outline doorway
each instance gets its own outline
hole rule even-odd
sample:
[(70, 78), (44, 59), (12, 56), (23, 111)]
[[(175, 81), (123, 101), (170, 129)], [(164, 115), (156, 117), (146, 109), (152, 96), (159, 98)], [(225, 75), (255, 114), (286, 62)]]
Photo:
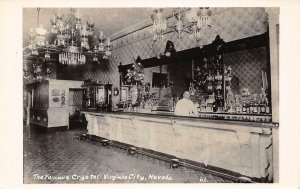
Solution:
[(69, 129), (82, 129), (86, 128), (86, 122), (83, 116), (80, 112), (82, 108), (82, 100), (83, 90), (79, 88), (80, 89), (74, 88), (70, 88), (69, 91), (69, 97), (68, 101), (69, 111)]

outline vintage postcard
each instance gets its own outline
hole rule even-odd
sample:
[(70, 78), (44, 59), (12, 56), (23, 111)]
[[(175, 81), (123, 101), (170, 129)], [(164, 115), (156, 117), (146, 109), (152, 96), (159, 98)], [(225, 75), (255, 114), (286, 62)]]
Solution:
[[(6, 169), (20, 167), (16, 175), (18, 182), (12, 184), (3, 170), (1, 174), (0, 189), (6, 188), (10, 185), (29, 187), (39, 184), (49, 187), (62, 186), (56, 184), (85, 184), (84, 187), (101, 187), (93, 184), (108, 184), (112, 187), (124, 186), (141, 187), (153, 185), (163, 187), (168, 185), (201, 187), (212, 186), (247, 187), (251, 183), (259, 187), (278, 187), (299, 188), (299, 164), (296, 160), (300, 151), (292, 149), (299, 145), (299, 140), (292, 139), (297, 132), (286, 131), (287, 127), (299, 130), (291, 120), (297, 120), (296, 110), (285, 107), (291, 101), (296, 109), (296, 98), (289, 96), (282, 87), (288, 86), (292, 94), (297, 94), (299, 77), (296, 63), (287, 66), (291, 71), (284, 70), (285, 58), (290, 61), (290, 53), (299, 49), (298, 36), (293, 39), (286, 33), (290, 24), (299, 32), (299, 2), (291, 1), (286, 4), (269, 0), (258, 4), (231, 2), (227, 4), (207, 2), (178, 2), (173, 5), (172, 1), (142, 4), (133, 1), (114, 3), (99, 1), (75, 2), (71, 4), (67, 2), (0, 2), (8, 8), (2, 8), (5, 22), (1, 27), (7, 36), (14, 36), (9, 31), (17, 31), (18, 37), (12, 41), (17, 47), (16, 52), (4, 54), (5, 59), (12, 59), (19, 71), (10, 76), (18, 75), (18, 94), (10, 93), (20, 97), (18, 108), (12, 102), (8, 109), (18, 109), (19, 116), (10, 115), (4, 120), (16, 121), (5, 136), (18, 141), (16, 152), (8, 148), (8, 143), (2, 140), (1, 151), (8, 155), (15, 154), (11, 159), (5, 155)], [(11, 10), (15, 8), (19, 27), (15, 28)], [(291, 154), (293, 166), (289, 165), (284, 154)], [(286, 53), (287, 42), (294, 45)], [(281, 81), (285, 82), (288, 75), (292, 76), (286, 86)], [(287, 18), (288, 13), (295, 15)]]

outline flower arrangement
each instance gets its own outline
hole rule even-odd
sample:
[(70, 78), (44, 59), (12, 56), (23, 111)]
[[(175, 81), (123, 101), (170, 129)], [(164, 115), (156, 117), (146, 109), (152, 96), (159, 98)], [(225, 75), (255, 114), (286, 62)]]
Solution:
[(139, 56), (135, 61), (132, 66), (132, 68), (127, 70), (127, 74), (126, 77), (128, 82), (132, 84), (141, 85), (143, 83), (144, 79), (144, 73), (143, 66), (141, 64), (141, 60)]

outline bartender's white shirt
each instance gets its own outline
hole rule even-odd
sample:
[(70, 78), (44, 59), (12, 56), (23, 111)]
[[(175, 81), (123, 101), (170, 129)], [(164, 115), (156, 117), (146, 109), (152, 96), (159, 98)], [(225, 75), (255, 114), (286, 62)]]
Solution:
[(198, 114), (197, 108), (196, 107), (192, 101), (188, 99), (182, 98), (184, 99), (179, 100), (176, 105), (174, 114), (180, 116), (197, 116)]

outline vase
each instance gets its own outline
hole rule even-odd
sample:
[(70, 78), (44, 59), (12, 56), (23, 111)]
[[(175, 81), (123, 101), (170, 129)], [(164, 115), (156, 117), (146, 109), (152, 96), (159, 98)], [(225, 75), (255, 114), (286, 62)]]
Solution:
[(133, 85), (130, 89), (131, 101), (132, 105), (134, 105), (138, 103), (138, 93), (139, 93), (137, 85)]

